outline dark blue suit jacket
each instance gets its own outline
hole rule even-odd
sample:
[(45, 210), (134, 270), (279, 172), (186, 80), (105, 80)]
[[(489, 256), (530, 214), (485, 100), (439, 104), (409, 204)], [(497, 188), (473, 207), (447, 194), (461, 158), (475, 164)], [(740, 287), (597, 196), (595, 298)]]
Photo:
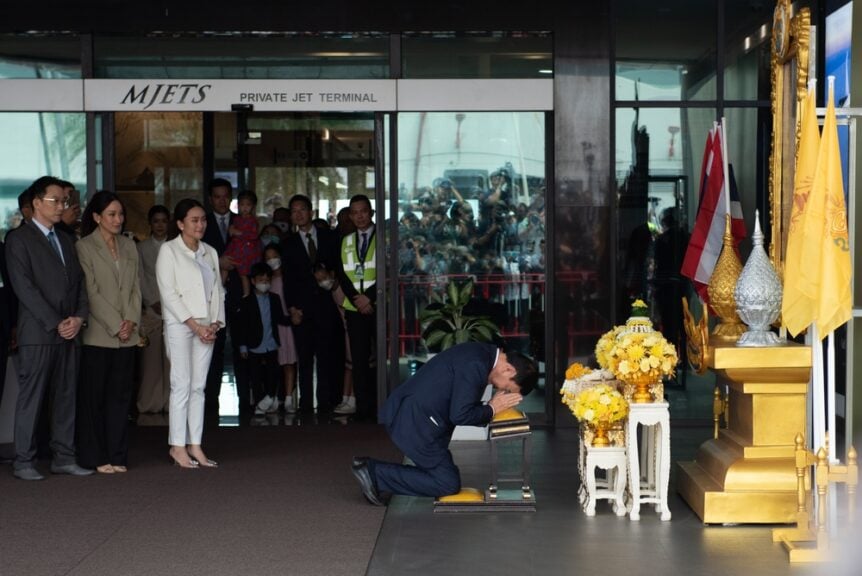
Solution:
[(379, 417), (380, 422), (385, 425), (391, 438), (401, 451), (422, 468), (433, 468), (445, 457), (452, 434), (456, 425), (484, 426), (491, 421), (493, 410), (481, 400), (497, 355), (497, 348), (494, 344), (476, 343), (464, 343), (437, 354), (412, 377), (394, 390), (385, 403)]
[[(225, 295), (226, 315), (227, 323), (231, 331), (232, 336), (234, 336), (233, 318), (238, 311), (242, 295), (242, 284), (237, 270), (230, 270), (225, 286)], [(203, 237), (203, 241), (213, 247), (216, 251), (219, 257), (223, 256), (226, 249), (226, 243), (222, 238), (215, 214), (210, 210), (206, 211), (207, 225)], [(236, 215), (231, 212), (229, 218), (229, 223), (231, 223)]]
[[(5, 346), (8, 344), (12, 331), (16, 324), (17, 320), (17, 300), (13, 291), (6, 264), (5, 249), (3, 242), (0, 242), (0, 275), (2, 275), (3, 285), (0, 289), (0, 354), (6, 354), (7, 350)], [(0, 377), (5, 379), (5, 372)]]

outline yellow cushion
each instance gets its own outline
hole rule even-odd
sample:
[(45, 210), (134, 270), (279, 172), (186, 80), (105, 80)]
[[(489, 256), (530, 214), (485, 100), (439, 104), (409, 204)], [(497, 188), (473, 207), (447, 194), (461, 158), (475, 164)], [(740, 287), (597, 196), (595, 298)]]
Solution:
[(462, 488), (459, 493), (440, 497), (436, 500), (441, 503), (461, 503), (484, 502), (484, 493), (475, 488), (471, 488)]
[(526, 418), (525, 414), (521, 411), (514, 408), (510, 408), (505, 410), (494, 415), (491, 423), (500, 423), (517, 420), (522, 420)]

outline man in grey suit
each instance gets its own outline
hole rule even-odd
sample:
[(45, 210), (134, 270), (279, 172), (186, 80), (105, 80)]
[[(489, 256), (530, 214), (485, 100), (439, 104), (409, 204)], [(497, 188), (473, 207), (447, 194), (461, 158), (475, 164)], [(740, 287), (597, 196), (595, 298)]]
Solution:
[(22, 480), (40, 480), (44, 478), (35, 467), (36, 451), (35, 429), (44, 396), (48, 394), (51, 401), (51, 449), (53, 453), (51, 473), (81, 476), (94, 472), (77, 466), (74, 443), (76, 396), (79, 351), (75, 340), (88, 314), (88, 302), (83, 273), (71, 237), (55, 228), (68, 202), (60, 180), (45, 175), (31, 184), (33, 216), (7, 238), (6, 252), (10, 282), (19, 302), (17, 331), (18, 343), (17, 368), (19, 376), (19, 392), (15, 413), (14, 437), (16, 453), (13, 474)]

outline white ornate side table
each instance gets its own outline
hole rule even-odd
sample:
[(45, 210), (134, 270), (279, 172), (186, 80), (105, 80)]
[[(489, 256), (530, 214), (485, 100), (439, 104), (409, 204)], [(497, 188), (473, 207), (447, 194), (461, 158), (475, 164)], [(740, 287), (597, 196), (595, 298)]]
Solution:
[[(667, 402), (654, 402), (652, 403), (631, 403), (627, 426), (626, 443), (628, 462), (630, 501), (630, 519), (636, 521), (640, 519), (640, 505), (646, 503), (655, 504), (655, 510), (661, 514), (661, 521), (671, 520), (671, 513), (668, 506), (668, 488), (671, 456), (670, 443), (669, 406)], [(643, 432), (639, 441), (638, 425), (643, 425)], [(646, 474), (641, 475), (641, 463), (642, 457)]]
[[(623, 516), (627, 513), (624, 497), (627, 476), (626, 451), (625, 447), (598, 447), (586, 446), (586, 455), (582, 477), (585, 488), (581, 502), (587, 516), (595, 516), (596, 500), (605, 499), (612, 501), (613, 510), (617, 516)], [(606, 470), (606, 482), (601, 483), (597, 482), (596, 475), (598, 469)]]

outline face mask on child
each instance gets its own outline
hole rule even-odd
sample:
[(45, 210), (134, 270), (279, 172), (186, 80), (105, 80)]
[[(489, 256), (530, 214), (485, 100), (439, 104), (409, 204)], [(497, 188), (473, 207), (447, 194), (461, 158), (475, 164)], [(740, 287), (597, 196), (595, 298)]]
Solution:
[(270, 259), (266, 260), (266, 264), (274, 271), (279, 269), (281, 266), (281, 259), (279, 258), (272, 258), (274, 259)]
[(256, 290), (257, 290), (262, 293), (266, 293), (269, 292), (271, 286), (270, 283), (262, 282), (264, 283), (257, 283), (254, 285)]
[(334, 284), (334, 280), (332, 279), (326, 279), (318, 282), (319, 287), (325, 290), (331, 290)]

